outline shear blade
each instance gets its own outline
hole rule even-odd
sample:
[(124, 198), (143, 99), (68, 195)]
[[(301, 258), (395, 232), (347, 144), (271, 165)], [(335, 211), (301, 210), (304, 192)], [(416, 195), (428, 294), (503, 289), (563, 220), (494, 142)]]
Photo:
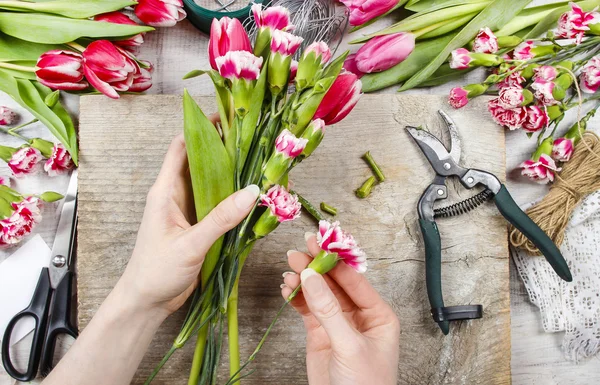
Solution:
[(436, 137), (430, 133), (419, 128), (407, 126), (406, 129), (415, 141), (428, 160), (432, 167), (438, 175), (447, 176), (456, 174), (456, 169), (461, 167), (456, 165), (451, 155), (441, 141)]
[(461, 142), (457, 127), (454, 121), (442, 110), (438, 110), (438, 112), (444, 121), (448, 129), (450, 136), (450, 155), (456, 164), (460, 164), (461, 150)]

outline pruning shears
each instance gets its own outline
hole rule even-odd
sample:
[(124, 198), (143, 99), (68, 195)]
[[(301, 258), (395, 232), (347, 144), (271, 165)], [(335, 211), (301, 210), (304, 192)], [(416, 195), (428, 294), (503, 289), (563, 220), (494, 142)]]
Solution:
[[(422, 151), (436, 173), (433, 181), (425, 190), (418, 203), (419, 222), (424, 240), (426, 257), (426, 282), (432, 317), (444, 334), (448, 334), (450, 321), (481, 318), (484, 309), (481, 305), (445, 306), (443, 301), (441, 281), (441, 241), (435, 218), (458, 216), (477, 207), (489, 199), (493, 199), (498, 209), (505, 219), (532, 241), (542, 253), (555, 271), (562, 279), (568, 282), (572, 281), (572, 276), (564, 258), (555, 244), (518, 206), (506, 188), (495, 175), (485, 171), (466, 168), (460, 165), (461, 145), (457, 127), (450, 117), (440, 109), (439, 113), (445, 122), (450, 134), (450, 152), (437, 137), (420, 128), (407, 126), (406, 129)], [(457, 177), (465, 188), (470, 189), (480, 185), (485, 189), (474, 196), (463, 201), (446, 207), (435, 209), (434, 202), (448, 198), (446, 183), (447, 177)]]

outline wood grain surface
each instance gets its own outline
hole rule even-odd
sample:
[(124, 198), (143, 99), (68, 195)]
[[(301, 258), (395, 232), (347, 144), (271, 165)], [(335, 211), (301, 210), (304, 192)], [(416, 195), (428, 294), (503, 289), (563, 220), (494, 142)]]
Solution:
[[(452, 324), (451, 333), (444, 337), (430, 317), (424, 281), (424, 256), (422, 239), (417, 224), (416, 203), (435, 173), (404, 130), (405, 125), (426, 125), (435, 135), (440, 135), (442, 123), (435, 111), (447, 105), (443, 96), (374, 95), (364, 97), (346, 120), (328, 129), (321, 149), (291, 173), (294, 188), (315, 204), (324, 201), (339, 208), (338, 220), (360, 241), (369, 256), (368, 278), (392, 305), (402, 324), (399, 384), (510, 384), (510, 334), (509, 263), (505, 222), (491, 203), (469, 214), (439, 221), (443, 252), (442, 278), (446, 305), (484, 304), (484, 319)], [(121, 275), (133, 248), (147, 193), (156, 176), (170, 140), (182, 127), (181, 98), (176, 96), (126, 96), (116, 103), (98, 95), (81, 97), (80, 118), (81, 166), (80, 170), (78, 264), (79, 328), (85, 326)], [(281, 273), (287, 269), (285, 254), (288, 249), (304, 250), (303, 233), (316, 230), (315, 223), (307, 215), (291, 225), (283, 225), (256, 246), (244, 270), (240, 287), (240, 316), (241, 356), (246, 357), (252, 351), (282, 301), (280, 294)], [(305, 384), (304, 335), (300, 318), (290, 309), (284, 313), (256, 362), (257, 371), (244, 384)], [(504, 132), (489, 119), (481, 119), (485, 101), (482, 97), (459, 111), (448, 111), (459, 125), (463, 143), (463, 165), (491, 171), (503, 180), (505, 173)], [(184, 314), (179, 312), (168, 319), (159, 330), (133, 382), (141, 383), (167, 350), (180, 327)], [(154, 384), (184, 384), (191, 360), (193, 347), (189, 344), (169, 361)], [(369, 149), (387, 174), (386, 182), (376, 187), (368, 200), (356, 199), (353, 192), (371, 173), (359, 156)], [(451, 180), (449, 203), (474, 195)], [(198, 97), (198, 102), (206, 112), (217, 110), (212, 97)]]

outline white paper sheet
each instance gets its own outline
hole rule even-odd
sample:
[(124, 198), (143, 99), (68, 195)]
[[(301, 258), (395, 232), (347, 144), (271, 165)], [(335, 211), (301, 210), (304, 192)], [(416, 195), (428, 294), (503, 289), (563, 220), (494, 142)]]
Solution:
[[(0, 341), (3, 336), (7, 325), (12, 317), (29, 305), (37, 283), (41, 269), (49, 266), (51, 251), (40, 235), (36, 235), (0, 264)], [(12, 338), (12, 345), (20, 340), (33, 330), (35, 324), (33, 318), (27, 317), (19, 322), (13, 331)]]

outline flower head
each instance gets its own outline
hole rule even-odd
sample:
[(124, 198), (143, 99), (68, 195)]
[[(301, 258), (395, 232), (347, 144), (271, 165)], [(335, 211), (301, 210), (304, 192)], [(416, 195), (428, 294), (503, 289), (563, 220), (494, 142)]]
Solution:
[(47, 159), (44, 165), (44, 170), (47, 172), (49, 176), (54, 176), (66, 173), (74, 166), (71, 156), (62, 144), (58, 143), (53, 146), (53, 149), (51, 157)]
[(468, 92), (464, 88), (458, 87), (454, 87), (450, 92), (448, 101), (450, 105), (454, 108), (461, 108), (468, 104), (469, 99), (468, 98)]
[(554, 160), (548, 154), (541, 154), (537, 160), (531, 159), (520, 164), (521, 172), (522, 175), (527, 177), (531, 180), (541, 184), (546, 184), (554, 181), (555, 173), (561, 169), (557, 167)]
[(13, 124), (16, 120), (17, 119), (17, 115), (13, 110), (8, 107), (4, 106), (0, 106), (0, 126), (4, 126)]
[(535, 56), (533, 52), (532, 54), (532, 49), (534, 45), (534, 43), (532, 40), (528, 40), (523, 42), (516, 47), (515, 48), (513, 52), (513, 55), (514, 59), (521, 60), (527, 60), (531, 59)]
[(288, 158), (294, 158), (301, 154), (305, 147), (308, 141), (308, 139), (298, 138), (288, 130), (284, 129), (279, 135), (276, 139), (275, 144), (275, 152), (281, 154)]
[(552, 158), (557, 161), (566, 162), (570, 160), (573, 154), (574, 150), (574, 139), (562, 137), (555, 140), (553, 144), (552, 154)]
[(474, 40), (473, 45), (473, 51), (479, 53), (495, 53), (499, 50), (498, 41), (496, 37), (490, 28), (486, 27), (480, 29)]
[(589, 25), (592, 24), (600, 23), (600, 14), (595, 10), (588, 12), (584, 12), (580, 6), (573, 2), (570, 3), (571, 10), (562, 14), (559, 19), (556, 36), (563, 38), (575, 38), (577, 44), (581, 43), (583, 37), (586, 31), (590, 30)]
[(347, 116), (358, 102), (362, 93), (362, 83), (355, 74), (347, 71), (342, 71), (335, 80), (325, 95), (314, 115), (314, 118), (324, 119), (325, 124), (330, 125), (340, 121)]
[(84, 80), (83, 65), (83, 56), (76, 52), (65, 50), (51, 50), (41, 55), (37, 62), (36, 78), (42, 84), (52, 89), (74, 91), (83, 90), (88, 87), (88, 83)]
[(259, 28), (269, 28), (275, 30), (291, 31), (295, 28), (290, 22), (290, 14), (287, 8), (280, 6), (276, 6), (264, 8), (259, 4), (254, 4), (251, 8), (256, 25)]
[(383, 15), (398, 5), (398, 0), (339, 0), (348, 8), (349, 14), (349, 23), (353, 26), (357, 26), (365, 23), (375, 18)]
[(359, 247), (352, 235), (346, 232), (339, 226), (339, 222), (335, 222), (331, 223), (327, 221), (323, 220), (319, 222), (319, 229), (317, 235), (317, 243), (322, 250), (328, 253), (336, 253), (340, 259), (360, 273), (366, 272), (367, 268), (367, 264), (366, 255), (363, 250)]
[(354, 74), (359, 78), (360, 78), (366, 74), (364, 73), (358, 69), (356, 61), (356, 53), (352, 54), (348, 55), (343, 64), (343, 69)]
[(543, 65), (533, 69), (534, 73), (533, 80), (539, 82), (548, 82), (552, 81), (556, 79), (558, 75), (558, 71), (555, 67), (547, 65)]
[(298, 200), (298, 197), (289, 193), (282, 185), (273, 185), (266, 193), (260, 196), (260, 205), (263, 206), (268, 207), (272, 215), (275, 216), (280, 223), (294, 220), (300, 216), (302, 206)]
[(255, 57), (252, 53), (245, 51), (231, 51), (222, 56), (217, 58), (216, 62), (219, 72), (222, 76), (231, 80), (242, 79), (251, 81), (256, 80), (259, 76), (263, 61), (263, 57)]
[(139, 61), (146, 65), (146, 68), (139, 66), (139, 71), (134, 75), (132, 83), (128, 90), (130, 92), (142, 92), (148, 89), (152, 86), (152, 78), (153, 66), (150, 62), (144, 61)]
[(543, 105), (548, 106), (554, 105), (559, 103), (555, 98), (553, 94), (554, 89), (556, 85), (551, 81), (535, 80), (531, 86), (534, 91), (534, 95), (536, 99), (542, 103)]
[(154, 27), (172, 27), (178, 22), (184, 19), (187, 15), (183, 8), (183, 0), (138, 0), (138, 3), (135, 7), (134, 11), (136, 16), (144, 23)]
[(26, 236), (31, 233), (34, 228), (41, 220), (40, 202), (38, 198), (32, 197), (26, 197), (21, 201), (12, 203), (11, 205), (14, 210), (10, 216), (1, 220), (0, 221), (0, 247), (5, 247), (17, 244)]
[(300, 46), (303, 41), (303, 38), (284, 31), (278, 30), (273, 30), (271, 33), (271, 43), (270, 48), (272, 53), (278, 53), (284, 56), (293, 56), (296, 52)]
[(321, 63), (327, 63), (331, 58), (331, 52), (327, 44), (321, 41), (311, 43), (303, 52), (302, 55), (304, 57), (314, 52), (316, 57), (320, 57)]
[(583, 67), (581, 71), (580, 78), (580, 86), (582, 90), (586, 93), (595, 93), (600, 87), (600, 56), (595, 56), (588, 61)]
[(522, 76), (521, 71), (513, 71), (515, 67), (513, 66), (509, 68), (510, 74), (505, 77), (499, 82), (497, 83), (497, 87), (500, 89), (507, 87), (522, 87), (522, 84), (527, 80)]
[(469, 68), (469, 64), (473, 61), (469, 55), (470, 52), (464, 48), (460, 48), (455, 50), (451, 52), (450, 67), (453, 69), (458, 69), (460, 70)]
[(511, 109), (519, 107), (523, 103), (525, 99), (522, 87), (514, 86), (516, 87), (509, 87), (501, 88), (499, 92), (498, 102), (500, 106), (506, 109)]
[(356, 65), (359, 71), (365, 73), (380, 72), (388, 69), (398, 64), (406, 59), (411, 54), (415, 47), (415, 35), (408, 32), (401, 32), (397, 33), (373, 37), (358, 50), (355, 57)]
[(29, 174), (33, 173), (35, 171), (35, 167), (43, 158), (41, 153), (38, 149), (31, 147), (25, 147), (16, 151), (8, 162), (8, 166), (12, 171), (16, 177), (20, 177)]
[(252, 46), (248, 36), (241, 23), (238, 19), (225, 16), (220, 19), (214, 18), (212, 22), (208, 47), (208, 53), (210, 65), (214, 70), (218, 70), (216, 59), (223, 56), (230, 51), (243, 51), (252, 52)]
[[(137, 26), (138, 24), (122, 12), (116, 11), (95, 16), (93, 20), (107, 22), (117, 24), (133, 25)], [(140, 46), (144, 43), (144, 33), (140, 33), (138, 34), (123, 40), (114, 41), (114, 44), (119, 46), (124, 49), (135, 53), (136, 48)]]
[(506, 127), (511, 130), (517, 129), (521, 127), (527, 117), (527, 109), (524, 107), (518, 107), (510, 109), (505, 108), (500, 102), (497, 98), (488, 101), (488, 109), (494, 121), (498, 124), (502, 126)]
[(545, 107), (533, 106), (527, 106), (526, 108), (527, 114), (526, 119), (523, 121), (522, 126), (523, 129), (529, 132), (536, 132), (542, 129), (548, 125), (549, 121), (549, 117)]

